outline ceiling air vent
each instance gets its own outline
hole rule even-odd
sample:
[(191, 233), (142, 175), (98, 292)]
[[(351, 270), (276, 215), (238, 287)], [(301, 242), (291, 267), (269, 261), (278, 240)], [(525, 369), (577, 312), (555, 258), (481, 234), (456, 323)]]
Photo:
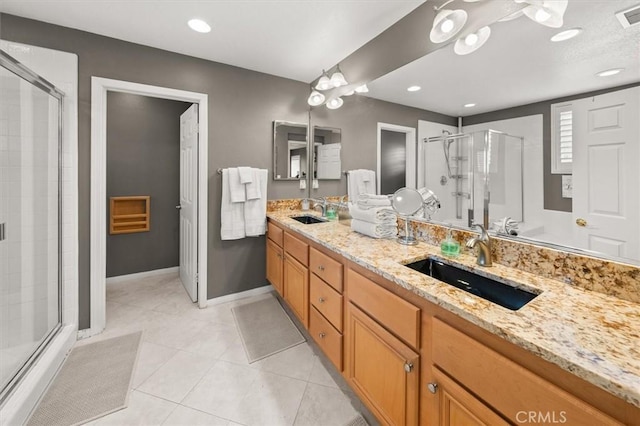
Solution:
[(616, 13), (616, 16), (620, 22), (623, 28), (628, 28), (633, 25), (640, 23), (640, 4), (637, 5), (623, 11)]

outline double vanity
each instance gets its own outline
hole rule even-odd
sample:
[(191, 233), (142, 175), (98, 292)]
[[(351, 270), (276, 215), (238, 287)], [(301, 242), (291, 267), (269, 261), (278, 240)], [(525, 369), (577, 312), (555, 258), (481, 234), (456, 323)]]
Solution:
[(490, 269), (477, 266), (475, 257), (465, 252), (453, 260), (442, 256), (436, 246), (422, 242), (415, 246), (403, 246), (392, 240), (375, 240), (354, 232), (342, 222), (292, 218), (308, 213), (294, 210), (276, 210), (268, 213), (267, 254), (267, 278), (341, 375), (382, 424), (396, 425), (513, 424), (640, 424), (640, 320), (638, 304), (495, 263)]

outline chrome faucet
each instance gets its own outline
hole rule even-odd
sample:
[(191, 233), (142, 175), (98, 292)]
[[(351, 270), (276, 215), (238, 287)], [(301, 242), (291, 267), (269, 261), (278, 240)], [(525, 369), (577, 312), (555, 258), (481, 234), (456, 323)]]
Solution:
[(321, 215), (322, 217), (326, 217), (326, 213), (328, 204), (326, 198), (322, 197), (321, 199), (316, 199), (312, 200), (313, 202), (313, 207), (311, 208), (315, 209), (318, 207), (322, 208), (321, 209)]
[(479, 228), (480, 232), (479, 236), (472, 238), (467, 241), (466, 246), (471, 249), (478, 247), (477, 260), (478, 265), (487, 267), (492, 266), (491, 243), (491, 239), (487, 231), (481, 224), (473, 223), (471, 228)]

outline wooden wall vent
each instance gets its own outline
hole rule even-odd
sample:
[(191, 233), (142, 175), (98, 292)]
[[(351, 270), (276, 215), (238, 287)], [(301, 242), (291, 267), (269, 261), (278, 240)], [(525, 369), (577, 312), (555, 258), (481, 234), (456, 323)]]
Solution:
[(146, 232), (150, 230), (150, 196), (127, 196), (125, 197), (110, 197), (110, 234), (117, 234)]

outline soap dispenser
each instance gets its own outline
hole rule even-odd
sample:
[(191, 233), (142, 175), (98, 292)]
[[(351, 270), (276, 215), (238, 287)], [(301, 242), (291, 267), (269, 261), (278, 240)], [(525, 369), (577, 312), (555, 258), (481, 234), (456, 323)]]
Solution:
[(440, 243), (441, 252), (444, 256), (451, 257), (457, 257), (460, 253), (460, 244), (452, 238), (452, 230), (450, 227), (447, 232), (447, 237)]

